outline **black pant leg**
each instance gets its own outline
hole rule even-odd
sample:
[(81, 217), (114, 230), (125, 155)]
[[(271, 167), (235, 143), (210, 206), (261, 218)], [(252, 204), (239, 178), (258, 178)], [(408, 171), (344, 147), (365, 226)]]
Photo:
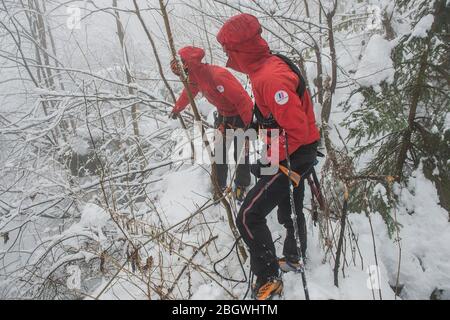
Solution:
[(238, 228), (243, 239), (249, 248), (250, 252), (250, 261), (252, 271), (259, 277), (264, 277), (277, 276), (279, 271), (277, 257), (271, 234), (266, 222), (266, 217), (280, 202), (283, 199), (288, 195), (288, 181), (286, 176), (280, 173), (270, 176), (263, 176), (249, 192), (239, 212), (236, 222)]
[[(214, 143), (214, 147), (215, 151), (214, 154), (214, 158), (216, 162), (217, 176), (217, 180), (219, 187), (223, 189), (227, 186), (228, 168), (228, 154), (227, 149), (228, 151), (227, 144), (226, 135), (220, 133), (216, 131), (216, 134), (221, 134), (221, 139), (215, 139)], [(214, 124), (217, 130), (221, 125), (225, 125), (225, 121), (222, 115), (218, 114)]]
[[(239, 186), (248, 187), (251, 182), (250, 168), (249, 161), (249, 148), (248, 141), (239, 143), (241, 145), (238, 145), (238, 140), (236, 136), (233, 141), (234, 145), (234, 158), (236, 165), (236, 170), (235, 185)], [(245, 130), (245, 125), (240, 116), (236, 116), (232, 118), (230, 125), (236, 130), (239, 129)]]
[(242, 146), (243, 150), (239, 148), (237, 141), (237, 137), (234, 140), (234, 157), (236, 165), (237, 163), (235, 184), (238, 186), (249, 187), (251, 180), (250, 169), (248, 149), (248, 142), (246, 141)]
[(220, 188), (225, 188), (227, 184), (228, 168), (227, 162), (226, 159), (226, 148), (225, 143), (222, 144), (220, 143), (216, 144), (215, 145), (215, 150), (219, 150), (216, 148), (224, 148), (224, 155), (223, 159), (215, 159), (220, 163), (216, 163), (217, 173), (217, 180)]
[[(278, 222), (284, 226), (286, 230), (286, 235), (283, 250), (283, 255), (294, 260), (298, 258), (297, 245), (295, 237), (295, 232), (293, 222), (291, 215), (292, 213), (289, 193), (279, 204), (277, 213), (278, 215)], [(305, 256), (307, 247), (307, 233), (305, 217), (303, 211), (304, 189), (304, 180), (302, 180), (299, 186), (294, 189), (294, 201), (297, 217), (297, 226), (298, 226), (302, 255)]]
[[(306, 174), (301, 181), (299, 186), (294, 189), (294, 201), (297, 217), (297, 224), (299, 232), (299, 236), (301, 245), (301, 251), (304, 258), (306, 256), (307, 244), (307, 232), (305, 216), (303, 212), (303, 208), (305, 184), (305, 179), (309, 173), (309, 171), (314, 164), (317, 154), (317, 144), (313, 144), (301, 148), (292, 154), (290, 158), (292, 170), (303, 175)], [(292, 215), (290, 200), (290, 194), (280, 202), (278, 209), (278, 220), (280, 224), (283, 224), (286, 229), (286, 236), (283, 249), (283, 255), (286, 257), (298, 258), (298, 255), (293, 222), (291, 216)], [(283, 165), (287, 165), (284, 161)]]

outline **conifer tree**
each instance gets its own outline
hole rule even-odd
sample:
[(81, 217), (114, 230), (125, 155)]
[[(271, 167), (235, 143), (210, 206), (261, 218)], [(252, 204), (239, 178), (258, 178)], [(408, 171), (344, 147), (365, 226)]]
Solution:
[[(373, 153), (374, 155), (363, 170), (365, 175), (393, 175), (400, 184), (406, 184), (413, 171), (422, 166), (425, 176), (435, 183), (443, 208), (450, 210), (450, 137), (449, 114), (450, 99), (449, 80), (449, 33), (450, 9), (446, 0), (426, 1), (422, 0), (406, 1), (402, 0), (397, 2), (397, 9), (404, 18), (411, 21), (411, 32), (400, 36), (394, 40), (396, 44), (392, 51), (392, 56), (394, 71), (393, 81), (383, 81), (378, 88), (362, 86), (354, 90), (344, 106), (348, 112), (356, 98), (362, 100), (361, 106), (344, 121), (344, 125), (349, 129), (349, 139), (355, 142), (355, 155), (359, 156)], [(360, 198), (365, 195), (369, 195), (369, 201), (384, 217), (389, 227), (392, 227), (391, 209), (394, 203), (390, 197), (380, 190), (378, 182), (366, 182), (357, 192), (353, 205), (356, 210), (363, 210), (364, 203)]]

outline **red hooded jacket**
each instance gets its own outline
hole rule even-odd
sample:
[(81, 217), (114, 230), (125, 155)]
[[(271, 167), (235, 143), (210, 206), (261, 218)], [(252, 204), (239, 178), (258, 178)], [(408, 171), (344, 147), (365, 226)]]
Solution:
[[(219, 113), (223, 116), (228, 117), (239, 115), (246, 125), (250, 123), (252, 119), (252, 113), (253, 103), (248, 94), (237, 79), (226, 69), (218, 66), (201, 63), (201, 61), (205, 55), (204, 49), (193, 47), (186, 47), (179, 50), (179, 54), (184, 63), (188, 67), (190, 89), (194, 97), (200, 92), (205, 96), (207, 100), (217, 108)], [(178, 113), (185, 109), (189, 103), (189, 99), (185, 88), (177, 101), (173, 110), (174, 113)]]
[[(271, 54), (267, 42), (261, 37), (262, 29), (260, 24), (256, 17), (248, 14), (240, 14), (229, 19), (223, 26), (217, 35), (217, 39), (229, 57), (227, 66), (237, 71), (248, 74), (251, 81), (256, 103), (263, 116), (268, 117), (271, 113), (279, 125), (287, 133), (289, 154), (293, 153), (300, 147), (318, 141), (320, 137), (315, 118), (312, 101), (307, 89), (302, 100), (296, 92), (299, 84), (298, 77), (283, 60)], [(279, 151), (279, 162), (285, 159), (285, 138), (280, 132)]]

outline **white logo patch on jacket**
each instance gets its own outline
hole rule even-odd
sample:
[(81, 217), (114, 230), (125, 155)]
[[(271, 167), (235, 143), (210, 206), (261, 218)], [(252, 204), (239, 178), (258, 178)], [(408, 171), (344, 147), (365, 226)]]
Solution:
[(289, 96), (287, 92), (283, 90), (281, 90), (276, 92), (274, 98), (277, 104), (281, 105), (285, 105), (289, 100)]
[(224, 86), (220, 85), (218, 87), (217, 85), (217, 90), (221, 93), (225, 92), (224, 91)]

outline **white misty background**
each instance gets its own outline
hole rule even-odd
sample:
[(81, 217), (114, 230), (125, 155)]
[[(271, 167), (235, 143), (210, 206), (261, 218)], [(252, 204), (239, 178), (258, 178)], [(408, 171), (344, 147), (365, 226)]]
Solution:
[[(167, 119), (175, 100), (184, 85), (170, 71), (171, 51), (159, 1), (126, 0), (76, 1), (0, 0), (0, 298), (14, 299), (242, 299), (248, 285), (222, 279), (212, 266), (230, 251), (235, 240), (231, 219), (239, 208), (232, 198), (225, 199), (227, 206), (211, 204), (210, 165), (190, 163), (190, 157), (180, 156), (180, 149), (190, 151), (190, 141), (181, 128), (194, 126), (194, 114), (190, 107), (183, 114), (183, 123)], [(259, 17), (272, 50), (287, 55), (301, 68), (313, 97), (317, 121), (322, 133), (321, 149), (327, 156), (317, 168), (327, 202), (325, 210), (316, 209), (307, 186), (304, 210), (307, 218), (309, 262), (306, 270), (311, 299), (448, 299), (450, 295), (449, 154), (450, 147), (448, 30), (449, 8), (446, 1), (331, 0), (255, 1), (183, 0), (166, 2), (176, 50), (188, 44), (205, 48), (205, 62), (225, 66), (226, 58), (214, 36), (226, 19), (242, 11)], [(237, 250), (215, 268), (224, 276), (242, 281), (250, 268), (242, 251)], [(305, 299), (299, 275), (284, 275), (285, 299)], [(196, 100), (207, 131), (211, 131), (213, 107), (200, 97)], [(273, 212), (268, 219), (279, 253), (284, 233)], [(251, 85), (243, 74), (236, 74), (250, 94)], [(348, 211), (343, 210), (346, 192), (348, 196)], [(311, 218), (318, 212), (317, 223)]]

